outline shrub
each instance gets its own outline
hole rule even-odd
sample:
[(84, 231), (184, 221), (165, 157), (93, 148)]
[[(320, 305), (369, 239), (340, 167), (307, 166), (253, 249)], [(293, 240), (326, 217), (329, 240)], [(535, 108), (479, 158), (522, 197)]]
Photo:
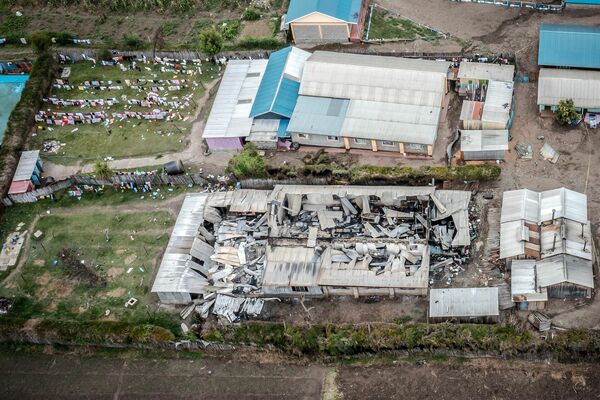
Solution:
[(220, 33), (224, 40), (229, 41), (233, 39), (238, 35), (241, 25), (240, 21), (236, 20), (227, 20), (222, 23), (219, 28)]
[(254, 178), (262, 178), (267, 176), (267, 171), (263, 157), (259, 155), (255, 146), (253, 143), (249, 143), (244, 146), (244, 150), (231, 159), (227, 168), (227, 172), (232, 173), (239, 179)]
[(124, 36), (123, 41), (123, 45), (126, 49), (133, 50), (138, 50), (142, 49), (146, 47), (146, 42), (142, 39), (140, 37), (131, 35), (132, 36)]
[(223, 39), (220, 33), (211, 27), (203, 30), (200, 34), (200, 50), (204, 53), (210, 57), (214, 56), (220, 52), (223, 46)]
[(236, 49), (253, 50), (276, 50), (285, 47), (286, 44), (282, 42), (275, 38), (259, 37), (255, 37), (247, 36), (242, 38), (232, 46)]
[(568, 124), (575, 120), (578, 120), (580, 116), (577, 112), (574, 105), (574, 101), (571, 99), (567, 99), (563, 100), (559, 100), (558, 109), (556, 113), (556, 117), (559, 123), (564, 124)]
[(38, 31), (40, 32), (35, 32), (30, 35), (29, 40), (31, 44), (35, 50), (36, 54), (40, 55), (46, 52), (50, 49), (52, 43), (50, 35), (46, 32)]
[(245, 10), (242, 15), (242, 19), (248, 21), (253, 21), (258, 20), (262, 17), (261, 16), (260, 12), (255, 8), (250, 7)]

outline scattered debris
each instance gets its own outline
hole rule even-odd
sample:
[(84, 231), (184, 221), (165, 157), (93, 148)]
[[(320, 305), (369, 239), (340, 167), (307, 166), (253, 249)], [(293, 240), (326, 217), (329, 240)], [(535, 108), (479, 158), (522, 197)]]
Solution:
[(559, 153), (547, 143), (545, 143), (542, 147), (540, 151), (541, 156), (546, 160), (551, 162), (552, 163), (556, 164), (559, 158)]
[(43, 232), (41, 230), (37, 230), (37, 231), (33, 233), (33, 235), (34, 239), (39, 240), (43, 237)]
[(125, 303), (125, 307), (128, 308), (135, 306), (138, 303), (138, 299), (133, 297), (132, 297)]
[(17, 261), (26, 237), (28, 231), (19, 232), (22, 226), (20, 226), (17, 231), (11, 233), (4, 244), (0, 253), (0, 272), (8, 270), (9, 267), (16, 265)]
[(551, 319), (546, 315), (536, 311), (531, 313), (528, 317), (528, 321), (537, 329), (541, 332), (545, 332), (551, 329)]
[(13, 300), (3, 297), (0, 297), (0, 315), (3, 315), (8, 313), (12, 307), (13, 305)]
[(517, 151), (518, 158), (522, 159), (531, 160), (533, 157), (533, 151), (532, 146), (531, 144), (521, 143), (517, 143), (515, 146), (516, 153)]

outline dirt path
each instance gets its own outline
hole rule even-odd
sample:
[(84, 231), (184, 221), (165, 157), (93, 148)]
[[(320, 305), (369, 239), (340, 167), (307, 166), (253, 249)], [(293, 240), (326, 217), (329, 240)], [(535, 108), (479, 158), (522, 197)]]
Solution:
[[(84, 208), (77, 207), (59, 208), (52, 209), (50, 215), (59, 216), (69, 216), (96, 213), (105, 213), (109, 207), (112, 213), (128, 213), (158, 211), (166, 211), (176, 218), (186, 193), (182, 193), (167, 200), (150, 204), (146, 202), (136, 202), (112, 206), (102, 206), (98, 205), (88, 206)], [(21, 251), (17, 265), (3, 281), (1, 286), (10, 287), (19, 275), (27, 260), (31, 245), (31, 235), (37, 223), (45, 214), (38, 214), (29, 225), (27, 228), (28, 233), (25, 239), (25, 244)], [(172, 227), (168, 229), (160, 232), (161, 233), (166, 232), (170, 234)]]
[[(220, 83), (220, 77), (206, 86), (206, 90), (203, 96), (197, 101), (198, 107), (195, 115), (195, 119), (189, 137), (189, 144), (183, 151), (174, 153), (167, 153), (160, 157), (152, 156), (148, 157), (128, 158), (115, 160), (108, 163), (111, 168), (115, 170), (120, 170), (138, 168), (147, 166), (162, 165), (168, 162), (182, 160), (184, 163), (197, 165), (203, 153), (202, 144), (203, 146), (202, 135), (205, 123), (206, 105), (209, 102), (211, 90)], [(57, 164), (47, 161), (44, 167), (46, 176), (52, 176), (56, 179), (62, 179), (78, 173), (88, 173), (93, 171), (94, 163), (70, 166)]]

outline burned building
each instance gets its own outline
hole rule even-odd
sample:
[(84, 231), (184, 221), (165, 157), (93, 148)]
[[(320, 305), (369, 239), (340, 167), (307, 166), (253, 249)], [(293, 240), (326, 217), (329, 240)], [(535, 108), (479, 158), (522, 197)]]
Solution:
[(225, 303), (221, 296), (246, 298), (234, 303), (236, 310), (261, 308), (257, 298), (286, 296), (319, 297), (338, 295), (365, 296), (427, 295), (431, 265), (442, 257), (462, 257), (471, 238), (468, 217), (470, 191), (438, 190), (434, 187), (289, 186), (279, 184), (272, 191), (246, 190), (188, 195), (179, 216), (152, 289), (163, 302), (181, 304), (200, 298), (205, 315), (211, 306)]

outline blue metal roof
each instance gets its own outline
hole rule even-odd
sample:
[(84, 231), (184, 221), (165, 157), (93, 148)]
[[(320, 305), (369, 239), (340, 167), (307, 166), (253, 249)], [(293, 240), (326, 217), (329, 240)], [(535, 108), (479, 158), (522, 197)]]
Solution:
[(572, 25), (548, 24), (542, 24), (540, 28), (540, 35), (538, 59), (538, 65), (547, 66), (584, 68), (600, 68), (600, 26)]
[(291, 0), (286, 18), (286, 24), (310, 14), (316, 12), (323, 14), (354, 24), (358, 22), (362, 0)]
[(278, 127), (278, 131), (277, 136), (280, 138), (284, 138), (289, 137), (289, 134), (287, 134), (287, 129), (290, 120), (286, 118), (282, 118), (284, 119), (281, 119)]
[(284, 77), (284, 72), (288, 57), (292, 50), (292, 46), (271, 54), (264, 74), (260, 84), (249, 116), (253, 118), (269, 113), (274, 113), (289, 118), (292, 113), (298, 97), (298, 93), (300, 84), (288, 78)]
[(307, 96), (299, 96), (297, 104), (294, 113), (290, 121), (287, 131), (290, 132), (326, 135), (335, 135), (339, 134), (345, 119), (350, 100)]
[(583, 4), (600, 5), (600, 0), (563, 0), (564, 3), (569, 4)]

